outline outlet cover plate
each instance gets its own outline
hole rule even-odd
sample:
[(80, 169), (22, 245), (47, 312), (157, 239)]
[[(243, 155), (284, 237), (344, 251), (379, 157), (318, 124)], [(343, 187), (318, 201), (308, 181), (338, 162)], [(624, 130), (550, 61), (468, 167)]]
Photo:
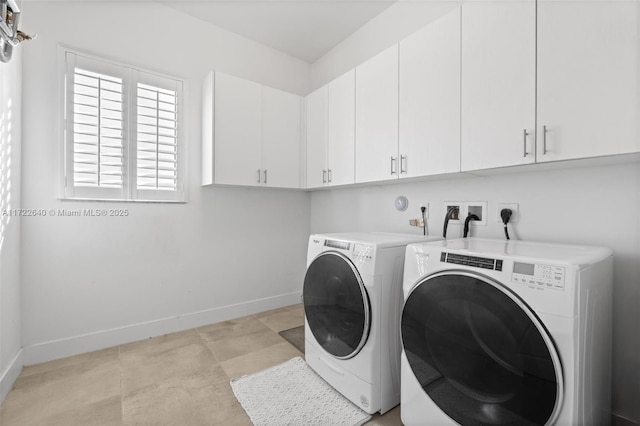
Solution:
[(512, 215), (510, 219), (509, 223), (517, 223), (519, 220), (519, 207), (518, 203), (496, 203), (496, 212), (495, 216), (497, 222), (502, 223), (501, 212), (502, 209), (507, 208), (512, 210)]
[(487, 226), (487, 201), (470, 201), (464, 203), (465, 205), (464, 214), (463, 218), (466, 218), (468, 214), (476, 214), (481, 220), (475, 220), (470, 222), (470, 226)]
[(458, 225), (462, 223), (460, 219), (461, 218), (462, 218), (465, 213), (465, 207), (463, 202), (459, 201), (444, 201), (443, 206), (443, 218), (446, 218), (447, 213), (450, 206), (458, 206), (459, 210), (458, 219), (450, 219), (449, 224), (450, 225), (454, 224)]
[[(420, 209), (423, 207), (425, 207), (425, 218), (428, 219), (429, 217), (429, 204), (428, 202), (424, 202), (419, 205)], [(422, 214), (420, 210), (420, 212), (420, 217)]]

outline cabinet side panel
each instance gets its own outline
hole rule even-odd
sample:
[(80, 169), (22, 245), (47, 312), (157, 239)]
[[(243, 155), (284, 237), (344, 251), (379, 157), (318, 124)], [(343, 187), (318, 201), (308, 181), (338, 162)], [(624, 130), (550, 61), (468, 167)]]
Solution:
[(209, 185), (214, 183), (214, 162), (213, 158), (214, 146), (214, 92), (215, 88), (214, 81), (214, 73), (212, 70), (204, 79), (202, 85), (202, 175), (202, 185)]

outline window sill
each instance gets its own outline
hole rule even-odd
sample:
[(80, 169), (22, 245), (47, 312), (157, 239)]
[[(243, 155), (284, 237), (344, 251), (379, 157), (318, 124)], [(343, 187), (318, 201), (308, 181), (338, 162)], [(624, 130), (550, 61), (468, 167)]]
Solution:
[(65, 202), (70, 201), (74, 202), (78, 201), (83, 202), (115, 203), (138, 203), (161, 204), (186, 204), (189, 202), (185, 200), (178, 201), (176, 200), (148, 200), (126, 199), (118, 199), (116, 198), (112, 199), (100, 198), (102, 199), (92, 198), (79, 198), (59, 197), (58, 200)]

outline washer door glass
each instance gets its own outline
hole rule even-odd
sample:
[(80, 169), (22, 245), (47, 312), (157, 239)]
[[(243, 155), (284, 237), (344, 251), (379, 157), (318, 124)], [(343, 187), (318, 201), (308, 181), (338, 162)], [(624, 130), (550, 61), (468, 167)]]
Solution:
[(487, 278), (461, 272), (434, 275), (425, 279), (414, 288), (405, 302), (401, 323), (403, 347), (413, 373), (425, 392), (450, 418), (463, 425), (544, 425), (555, 419), (561, 396), (562, 372), (556, 350), (548, 334), (535, 315), (525, 304), (508, 290)]
[(313, 260), (309, 266), (304, 280), (303, 299), (306, 318), (310, 328), (316, 340), (326, 352), (338, 358), (345, 359), (355, 356), (360, 350), (366, 341), (369, 331), (370, 311), (369, 300), (362, 281), (355, 267), (349, 259), (337, 252), (324, 252)]

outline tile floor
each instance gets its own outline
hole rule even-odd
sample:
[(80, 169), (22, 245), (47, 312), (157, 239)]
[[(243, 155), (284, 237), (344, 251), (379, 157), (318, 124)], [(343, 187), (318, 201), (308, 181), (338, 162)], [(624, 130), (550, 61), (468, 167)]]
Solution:
[[(303, 306), (295, 305), (237, 319), (32, 366), (25, 367), (0, 408), (0, 426), (153, 425), (251, 425), (250, 421), (235, 398), (229, 384), (230, 379), (261, 370), (303, 354), (277, 334), (281, 331), (304, 324)], [(382, 416), (376, 414), (367, 425), (392, 426), (402, 425), (397, 407)]]

